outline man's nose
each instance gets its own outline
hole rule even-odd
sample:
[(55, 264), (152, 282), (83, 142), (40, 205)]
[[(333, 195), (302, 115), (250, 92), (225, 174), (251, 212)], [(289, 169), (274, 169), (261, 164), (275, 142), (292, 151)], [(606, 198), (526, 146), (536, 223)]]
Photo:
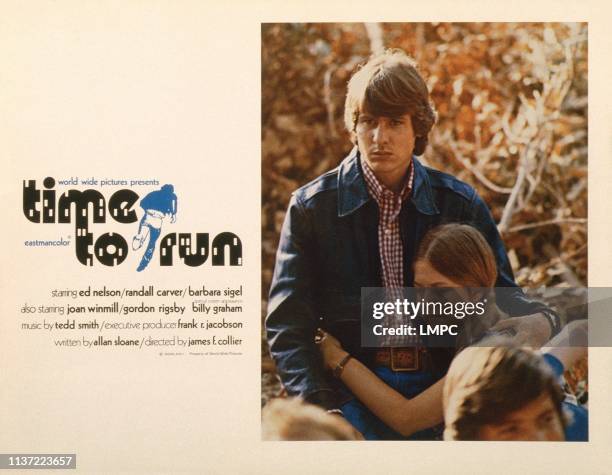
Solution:
[(385, 130), (385, 126), (381, 123), (380, 123), (374, 128), (373, 133), (373, 141), (376, 143), (383, 143), (387, 141), (388, 135), (387, 131)]

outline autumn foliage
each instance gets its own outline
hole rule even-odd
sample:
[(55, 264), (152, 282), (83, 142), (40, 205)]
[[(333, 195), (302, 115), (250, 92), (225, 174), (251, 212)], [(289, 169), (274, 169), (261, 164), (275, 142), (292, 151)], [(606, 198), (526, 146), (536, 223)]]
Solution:
[(518, 284), (526, 287), (587, 285), (587, 24), (487, 23), (291, 24), (264, 24), (262, 28), (262, 288), (264, 304), (270, 283), (281, 225), (291, 191), (337, 165), (352, 147), (343, 123), (343, 108), (347, 81), (356, 68), (379, 48), (401, 48), (415, 58), (428, 85), (438, 118), (421, 162), (447, 172), (475, 187), (490, 207), (505, 242)]

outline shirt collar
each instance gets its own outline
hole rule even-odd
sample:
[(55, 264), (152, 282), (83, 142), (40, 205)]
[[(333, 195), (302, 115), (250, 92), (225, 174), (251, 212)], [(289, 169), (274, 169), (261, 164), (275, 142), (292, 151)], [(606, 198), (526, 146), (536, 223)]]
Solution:
[[(358, 148), (354, 147), (348, 156), (339, 164), (338, 181), (338, 216), (343, 217), (352, 214), (371, 199), (365, 180)], [(439, 214), (433, 198), (433, 193), (427, 170), (414, 156), (411, 164), (415, 174), (412, 188), (411, 199), (418, 211), (423, 214), (432, 215)]]
[(401, 203), (409, 197), (411, 193), (414, 176), (414, 168), (411, 161), (408, 177), (405, 181), (399, 193), (395, 193), (380, 182), (368, 164), (363, 159), (361, 163), (365, 181), (369, 194), (376, 200), (379, 205), (384, 201), (391, 200), (395, 203)]

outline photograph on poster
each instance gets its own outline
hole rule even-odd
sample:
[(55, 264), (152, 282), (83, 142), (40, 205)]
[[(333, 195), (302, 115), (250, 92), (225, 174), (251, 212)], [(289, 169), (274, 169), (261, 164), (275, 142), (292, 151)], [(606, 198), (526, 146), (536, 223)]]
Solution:
[[(586, 345), (566, 344), (586, 331), (582, 316), (565, 312), (566, 302), (538, 298), (538, 289), (587, 287), (587, 166), (588, 55), (587, 23), (264, 23), (262, 29), (262, 434), (265, 440), (588, 440), (588, 382)], [(436, 348), (417, 335), (384, 338), (377, 347), (362, 344), (362, 290), (380, 287), (393, 296), (396, 289), (411, 288), (486, 288), (496, 295), (487, 326), (460, 343)]]

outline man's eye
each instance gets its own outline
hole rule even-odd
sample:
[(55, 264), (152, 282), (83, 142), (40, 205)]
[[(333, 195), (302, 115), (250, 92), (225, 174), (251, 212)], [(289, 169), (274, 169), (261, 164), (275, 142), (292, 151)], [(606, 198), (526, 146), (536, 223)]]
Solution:
[(505, 435), (510, 435), (515, 434), (518, 430), (518, 426), (514, 425), (509, 425), (504, 427), (503, 427), (500, 432)]
[(391, 123), (392, 126), (399, 126), (403, 124), (404, 123), (400, 120), (393, 120)]
[(552, 425), (555, 421), (556, 418), (554, 414), (548, 414), (541, 419), (541, 421), (544, 425), (548, 426)]

